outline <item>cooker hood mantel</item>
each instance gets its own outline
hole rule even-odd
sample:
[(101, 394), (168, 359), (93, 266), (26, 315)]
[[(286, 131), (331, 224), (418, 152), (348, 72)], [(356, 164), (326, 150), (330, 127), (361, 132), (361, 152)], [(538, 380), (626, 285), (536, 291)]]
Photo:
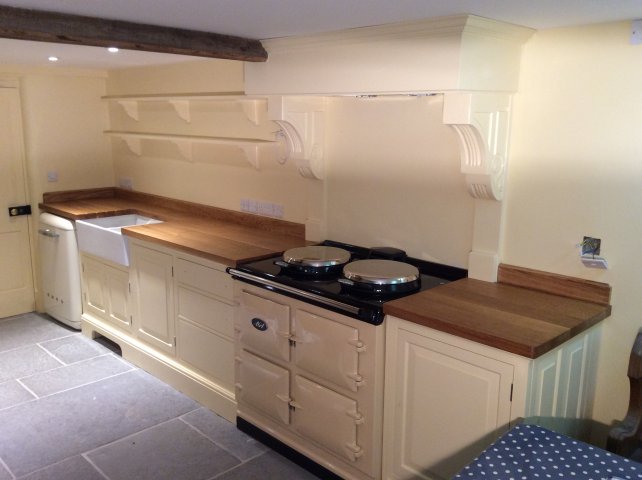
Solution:
[[(502, 238), (504, 178), (506, 174), (511, 96), (518, 88), (522, 46), (532, 35), (535, 30), (471, 15), (459, 15), (404, 23), (358, 28), (304, 37), (277, 38), (261, 41), (270, 56), (267, 63), (245, 63), (245, 90), (247, 95), (274, 95), (286, 100), (286, 108), (276, 109), (284, 114), (271, 119), (278, 121), (286, 134), (296, 130), (303, 145), (301, 158), (313, 158), (316, 165), (323, 166), (323, 151), (309, 148), (314, 144), (322, 145), (322, 115), (312, 115), (310, 110), (304, 120), (288, 118), (287, 97), (300, 97), (444, 94), (443, 123), (450, 126), (456, 134), (460, 148), (461, 170), (475, 203), (473, 236), (468, 266), (470, 278), (496, 282)], [(305, 131), (309, 131), (308, 119), (317, 125), (313, 142), (305, 139)]]
[(509, 120), (510, 116), (511, 97), (507, 94), (475, 93), (448, 93), (444, 95), (443, 123), (452, 127), (456, 134), (459, 142), (462, 174), (464, 174), (469, 193), (474, 199), (502, 200), (503, 196), (507, 161)]

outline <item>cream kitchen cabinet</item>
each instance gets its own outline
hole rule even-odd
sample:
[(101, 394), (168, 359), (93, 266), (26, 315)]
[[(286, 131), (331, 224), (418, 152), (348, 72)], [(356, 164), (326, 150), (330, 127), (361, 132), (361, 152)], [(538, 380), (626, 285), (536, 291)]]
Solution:
[(155, 375), (231, 421), (236, 417), (236, 401), (234, 391), (234, 304), (231, 278), (226, 274), (224, 265), (152, 243), (130, 238), (129, 243), (131, 264), (129, 269), (112, 265), (83, 253), (83, 332), (90, 336), (104, 335), (117, 343), (122, 349), (123, 357)]
[(595, 371), (593, 361), (597, 329), (592, 329), (536, 359), (526, 358), (393, 317), (387, 316), (386, 350), (383, 479), (449, 479), (477, 455), (493, 440), (519, 418), (533, 416), (548, 420), (548, 426), (568, 431), (568, 427), (576, 427), (589, 414), (592, 382)]
[(85, 315), (91, 315), (107, 321), (114, 326), (125, 331), (131, 331), (132, 326), (129, 305), (129, 268), (83, 253), (81, 257), (82, 283), (82, 293), (83, 311)]
[(131, 275), (136, 335), (141, 339), (160, 349), (170, 353), (174, 353), (176, 340), (175, 335), (173, 281), (173, 257), (168, 253), (147, 247), (139, 243), (131, 242)]
[(234, 391), (234, 305), (232, 279), (225, 271), (225, 267), (219, 264), (189, 257), (179, 254), (175, 259), (175, 283), (177, 355), (179, 359), (215, 381), (219, 386), (229, 393)]

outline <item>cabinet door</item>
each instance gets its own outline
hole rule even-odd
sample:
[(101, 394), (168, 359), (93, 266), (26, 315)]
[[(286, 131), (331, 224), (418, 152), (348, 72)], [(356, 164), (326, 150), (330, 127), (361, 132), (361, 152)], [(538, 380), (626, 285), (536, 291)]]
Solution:
[(89, 257), (82, 255), (82, 263), (83, 307), (84, 312), (100, 319), (105, 319), (107, 316), (107, 303), (103, 287), (104, 281), (104, 271), (103, 264)]
[(172, 256), (168, 254), (133, 244), (131, 249), (133, 284), (135, 292), (136, 305), (134, 321), (138, 337), (154, 346), (167, 352), (174, 353), (175, 347), (172, 271)]
[(125, 269), (121, 270), (109, 266), (105, 266), (105, 292), (108, 308), (108, 320), (117, 325), (129, 330), (131, 326), (131, 318), (129, 310), (129, 272)]
[(586, 423), (581, 420), (588, 417), (592, 388), (590, 379), (594, 373), (591, 369), (590, 352), (592, 331), (580, 334), (556, 349), (536, 359), (533, 366), (531, 384), (529, 417), (541, 425), (551, 429), (577, 438), (581, 438), (586, 435)]
[(385, 445), (389, 450), (384, 471), (386, 478), (410, 478), (433, 479), (450, 478), (477, 455), (501, 431), (507, 430), (510, 419), (510, 399), (514, 366), (429, 337), (430, 329), (425, 329), (426, 335), (402, 328), (405, 322), (389, 323), (387, 351), (392, 353), (386, 370)]

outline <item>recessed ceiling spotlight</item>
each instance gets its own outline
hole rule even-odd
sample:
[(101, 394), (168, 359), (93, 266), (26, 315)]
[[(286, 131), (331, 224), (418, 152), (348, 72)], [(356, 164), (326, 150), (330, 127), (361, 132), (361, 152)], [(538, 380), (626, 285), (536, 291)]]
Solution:
[(48, 59), (50, 62), (56, 62), (60, 59), (58, 57), (54, 56), (49, 56)]
[(117, 53), (119, 50), (119, 48), (115, 47), (109, 47), (107, 48), (108, 52), (113, 53)]

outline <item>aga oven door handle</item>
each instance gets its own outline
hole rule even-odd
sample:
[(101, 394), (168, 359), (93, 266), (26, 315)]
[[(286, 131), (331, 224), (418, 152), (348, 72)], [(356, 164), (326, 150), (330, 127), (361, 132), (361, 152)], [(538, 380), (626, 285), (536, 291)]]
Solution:
[(345, 375), (347, 376), (347, 377), (354, 381), (356, 389), (357, 388), (362, 387), (365, 383), (362, 376), (360, 374), (356, 373), (350, 373)]
[(364, 452), (362, 447), (355, 443), (356, 444), (345, 444), (345, 448), (346, 448), (349, 459), (354, 462), (357, 461), (358, 458), (362, 456)]
[(353, 346), (354, 346), (357, 353), (362, 353), (366, 351), (366, 347), (364, 343), (360, 340), (348, 340), (348, 343)]

